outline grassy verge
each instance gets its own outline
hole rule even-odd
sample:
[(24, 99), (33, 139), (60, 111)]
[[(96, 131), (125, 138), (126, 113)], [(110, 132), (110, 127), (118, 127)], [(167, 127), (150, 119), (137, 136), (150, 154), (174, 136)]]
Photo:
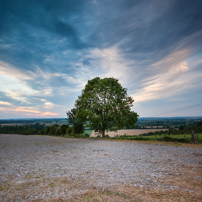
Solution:
[(84, 134), (89, 134), (90, 136), (93, 131), (94, 130), (86, 130), (85, 129)]
[[(159, 141), (174, 142), (191, 143), (192, 141), (191, 139), (190, 141), (191, 135), (189, 134), (182, 134), (172, 135), (164, 134), (162, 135), (147, 135), (131, 136), (127, 136), (125, 135), (117, 137), (106, 137), (109, 139), (120, 139), (129, 140), (152, 141)], [(199, 133), (198, 136), (199, 142), (201, 145), (202, 141), (202, 133)]]

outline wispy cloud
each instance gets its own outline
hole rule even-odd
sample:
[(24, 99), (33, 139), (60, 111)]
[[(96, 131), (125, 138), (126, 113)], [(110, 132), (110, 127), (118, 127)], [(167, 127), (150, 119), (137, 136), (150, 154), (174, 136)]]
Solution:
[(125, 80), (127, 76), (127, 71), (129, 70), (128, 65), (128, 61), (125, 60), (121, 54), (121, 53), (118, 48), (119, 47), (114, 46), (106, 49), (95, 49), (92, 51), (92, 55), (93, 55), (95, 59), (95, 63), (101, 67), (102, 69), (102, 76), (107, 77), (114, 77), (119, 79), (124, 82), (124, 78)]
[(19, 114), (24, 115), (34, 116), (43, 117), (58, 116), (60, 114), (56, 113), (47, 111), (43, 112), (39, 111), (40, 110), (35, 110), (35, 108), (33, 107), (8, 107), (10, 108), (4, 107), (0, 107), (0, 111), (8, 113), (8, 112), (11, 113), (15, 114), (15, 113)]
[(33, 75), (35, 75), (30, 71), (23, 71), (23, 72), (18, 69), (12, 65), (9, 64), (2, 61), (0, 61), (0, 74), (2, 75), (16, 79), (31, 80), (33, 79)]
[[(167, 1), (155, 0), (149, 2), (145, 0), (139, 1), (124, 0), (124, 1), (97, 0), (87, 1), (80, 0), (74, 1), (33, 1), (21, 0), (17, 4), (10, 0), (0, 0), (0, 7), (0, 32), (0, 96), (1, 116), (11, 117), (15, 114), (23, 117), (32, 116), (66, 116), (65, 111), (70, 109), (86, 84), (88, 80), (98, 77), (116, 77), (122, 85), (128, 89), (128, 93), (134, 97), (135, 101), (140, 108), (139, 115), (143, 110), (149, 117), (150, 111), (142, 106), (148, 105), (154, 101), (158, 103), (162, 98), (175, 100), (175, 104), (183, 97), (184, 102), (195, 102), (195, 100), (202, 99), (200, 91), (201, 85), (202, 30), (201, 26), (202, 16), (201, 1), (181, 1), (171, 0)], [(189, 93), (192, 93), (192, 101), (190, 101)], [(155, 107), (157, 111), (164, 108)]]
[(151, 100), (168, 97), (179, 92), (179, 91), (189, 87), (191, 82), (199, 75), (192, 76), (191, 78), (187, 77), (188, 73), (190, 70), (188, 66), (187, 60), (191, 52), (188, 48), (183, 50), (178, 50), (173, 52), (164, 58), (157, 62), (151, 65), (148, 69), (148, 71), (150, 71), (149, 77), (145, 78), (142, 82), (142, 88), (141, 88), (134, 94), (133, 95), (135, 102), (139, 102)]

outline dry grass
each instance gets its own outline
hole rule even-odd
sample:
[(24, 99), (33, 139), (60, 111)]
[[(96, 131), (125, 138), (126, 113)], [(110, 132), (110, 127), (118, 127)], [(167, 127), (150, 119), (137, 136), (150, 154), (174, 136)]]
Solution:
[[(111, 202), (122, 201), (126, 202), (133, 201), (196, 201), (202, 201), (202, 166), (197, 167), (182, 167), (180, 171), (181, 175), (174, 176), (174, 175), (166, 177), (163, 182), (159, 182), (160, 188), (158, 189), (154, 187), (135, 187), (128, 185), (121, 185), (110, 187), (96, 187), (96, 185), (89, 181), (86, 181), (81, 178), (70, 179), (63, 177), (60, 178), (44, 179), (33, 178), (28, 181), (20, 183), (10, 184), (6, 182), (0, 184), (1, 189), (0, 192), (0, 197), (6, 201), (8, 201), (19, 198), (19, 197), (24, 200), (27, 200), (30, 195), (38, 196), (38, 198), (31, 200), (37, 202), (41, 201), (60, 202), (62, 201), (79, 202), (87, 201), (92, 202)], [(48, 193), (51, 193), (50, 198), (43, 199), (42, 196), (44, 194), (48, 195)], [(167, 183), (170, 187), (164, 188), (162, 183)], [(58, 198), (56, 195), (57, 192)]]
[[(96, 186), (96, 181), (86, 180), (82, 178), (69, 178), (65, 177), (53, 178), (43, 178), (43, 176), (27, 176), (23, 181), (13, 182), (13, 176), (11, 175), (6, 182), (0, 182), (0, 201), (33, 201), (37, 202), (46, 201), (57, 202), (68, 201), (72, 202), (76, 201), (80, 202), (87, 201), (97, 202), (134, 201), (202, 201), (202, 157), (200, 153), (193, 153), (199, 160), (197, 165), (193, 166), (187, 166), (181, 165), (181, 166), (177, 173), (173, 173), (164, 177), (163, 181), (158, 181), (157, 185), (140, 187), (120, 184), (116, 186), (110, 186), (106, 185), (102, 187)], [(133, 143), (133, 142), (142, 143), (171, 145), (201, 148), (202, 145), (165, 142), (155, 142), (119, 140), (106, 140), (109, 141), (121, 141)], [(57, 150), (52, 150), (52, 152), (57, 153)], [(165, 183), (170, 186), (164, 186)], [(29, 197), (33, 195), (33, 199)]]

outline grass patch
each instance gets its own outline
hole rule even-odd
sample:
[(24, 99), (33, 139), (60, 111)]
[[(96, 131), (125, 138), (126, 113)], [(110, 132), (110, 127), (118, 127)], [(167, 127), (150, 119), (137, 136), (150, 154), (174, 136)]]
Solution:
[(91, 135), (91, 132), (92, 134), (93, 130), (85, 130), (84, 133), (85, 135), (85, 133)]
[[(107, 137), (108, 139), (127, 140), (147, 141), (158, 141), (173, 142), (190, 143), (192, 143), (192, 140), (190, 140), (191, 136), (190, 134), (179, 134), (173, 135), (169, 134), (155, 135), (147, 134), (149, 135), (144, 134), (143, 135), (133, 136), (127, 136), (127, 135), (112, 137)], [(201, 144), (202, 142), (202, 133), (198, 134), (199, 143)]]

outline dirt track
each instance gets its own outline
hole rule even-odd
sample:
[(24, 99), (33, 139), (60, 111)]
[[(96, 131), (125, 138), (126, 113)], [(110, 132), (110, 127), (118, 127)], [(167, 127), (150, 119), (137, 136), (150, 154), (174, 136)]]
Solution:
[[(103, 201), (139, 201), (144, 200), (149, 201), (152, 197), (146, 198), (142, 195), (138, 196), (135, 191), (139, 190), (139, 193), (144, 190), (150, 190), (148, 196), (157, 191), (159, 193), (176, 191), (179, 193), (183, 192), (186, 199), (189, 194), (190, 199), (197, 199), (201, 197), (202, 173), (202, 149), (171, 146), (148, 144), (140, 144), (132, 142), (123, 142), (107, 141), (87, 139), (70, 139), (57, 137), (43, 136), (0, 135), (0, 197), (1, 201), (45, 201), (53, 199), (68, 200), (75, 200), (75, 197), (82, 202), (85, 194), (94, 193), (101, 194)], [(125, 193), (125, 198), (121, 195), (114, 194), (115, 189), (119, 193)], [(107, 198), (110, 192), (112, 196)], [(176, 201), (179, 201), (177, 197)]]
[[(105, 134), (110, 136), (111, 137), (115, 137), (116, 135), (120, 136), (121, 135), (125, 135), (129, 136), (127, 135), (131, 136), (138, 135), (146, 133), (160, 131), (165, 131), (169, 129), (123, 129), (121, 130), (117, 130), (116, 132), (114, 131), (106, 131)], [(99, 134), (100, 136), (102, 135), (98, 133), (100, 132), (97, 132), (93, 131), (91, 135), (91, 137), (97, 137)]]

